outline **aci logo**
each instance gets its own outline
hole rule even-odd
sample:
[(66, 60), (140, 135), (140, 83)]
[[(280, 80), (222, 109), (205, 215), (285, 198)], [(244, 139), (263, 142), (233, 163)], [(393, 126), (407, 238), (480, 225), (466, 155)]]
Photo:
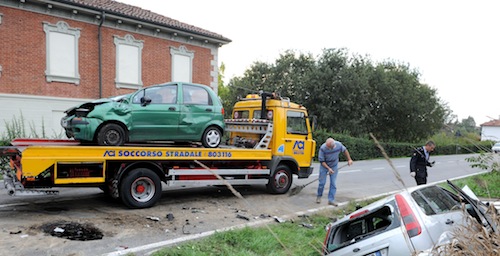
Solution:
[(284, 144), (281, 144), (278, 148), (278, 153), (284, 153), (285, 152), (285, 148)]
[(304, 152), (305, 142), (303, 141), (295, 141), (293, 148), (293, 153), (296, 154), (304, 154)]
[(105, 156), (114, 157), (116, 156), (116, 154), (115, 150), (106, 150), (103, 155), (105, 158)]

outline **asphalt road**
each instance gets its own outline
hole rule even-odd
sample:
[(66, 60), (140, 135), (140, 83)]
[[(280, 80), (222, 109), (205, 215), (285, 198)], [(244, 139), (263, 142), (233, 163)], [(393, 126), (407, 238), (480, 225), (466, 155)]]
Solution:
[[(129, 253), (144, 255), (161, 247), (210, 235), (216, 230), (274, 222), (281, 220), (287, 220), (302, 214), (310, 214), (316, 211), (332, 208), (326, 204), (326, 190), (322, 204), (315, 204), (317, 183), (312, 183), (295, 196), (283, 195), (271, 195), (267, 193), (264, 186), (243, 186), (235, 188), (244, 196), (244, 200), (238, 199), (223, 187), (177, 188), (164, 188), (162, 198), (156, 206), (148, 209), (131, 210), (126, 208), (119, 202), (106, 197), (98, 188), (63, 188), (58, 196), (18, 197), (8, 196), (5, 190), (0, 189), (0, 255), (125, 255)], [(337, 201), (341, 203), (392, 192), (415, 185), (414, 179), (409, 176), (409, 158), (391, 159), (394, 170), (386, 160), (355, 161), (353, 166), (343, 168), (339, 173), (337, 183)], [(473, 155), (456, 155), (454, 156), (432, 156), (436, 163), (434, 167), (429, 169), (429, 183), (471, 175), (483, 171), (471, 168), (465, 158)], [(53, 236), (43, 232), (41, 228), (53, 223), (60, 224), (69, 221), (82, 224), (92, 224), (103, 232), (103, 238), (99, 240), (83, 241), (75, 241)], [(308, 179), (294, 180), (294, 186), (305, 184), (316, 178), (319, 164), (315, 163), (315, 173)], [(395, 173), (399, 174), (404, 184), (397, 180)], [(168, 214), (175, 218), (167, 219)]]

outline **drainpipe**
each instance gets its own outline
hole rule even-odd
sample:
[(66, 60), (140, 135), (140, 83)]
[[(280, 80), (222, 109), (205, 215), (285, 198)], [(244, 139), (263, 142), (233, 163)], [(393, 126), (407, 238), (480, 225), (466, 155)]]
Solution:
[(105, 19), (105, 13), (103, 10), (101, 13), (101, 18), (98, 29), (98, 58), (99, 78), (99, 98), (102, 98), (102, 40), (101, 29)]

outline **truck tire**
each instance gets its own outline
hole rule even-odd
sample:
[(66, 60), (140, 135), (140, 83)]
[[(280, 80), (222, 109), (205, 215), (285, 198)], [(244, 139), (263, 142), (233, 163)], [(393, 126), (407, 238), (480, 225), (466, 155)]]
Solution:
[(206, 148), (216, 148), (220, 145), (222, 138), (222, 133), (219, 128), (218, 128), (214, 126), (209, 126), (204, 132), (202, 138), (202, 145)]
[(157, 174), (151, 170), (146, 168), (137, 168), (127, 173), (125, 177), (123, 177), (119, 186), (120, 190), (120, 197), (125, 205), (130, 208), (147, 208), (153, 206), (161, 197), (162, 190), (161, 181)]
[(282, 194), (287, 193), (290, 188), (293, 181), (293, 178), (292, 173), (290, 169), (287, 165), (278, 165), (278, 166), (273, 173), (269, 178), (269, 181), (266, 187), (267, 187), (268, 191), (273, 194)]
[(117, 124), (110, 123), (105, 125), (99, 130), (97, 137), (97, 141), (98, 145), (119, 146), (123, 145), (125, 142), (125, 136), (126, 134), (124, 130), (121, 126)]

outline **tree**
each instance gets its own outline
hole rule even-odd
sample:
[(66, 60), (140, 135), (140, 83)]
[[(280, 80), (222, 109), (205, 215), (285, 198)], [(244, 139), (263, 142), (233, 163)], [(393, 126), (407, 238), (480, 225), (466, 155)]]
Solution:
[(462, 119), (460, 123), (455, 116), (455, 120), (450, 122), (447, 122), (445, 131), (448, 133), (452, 133), (451, 135), (459, 137), (468, 134), (466, 133), (471, 133), (478, 134), (479, 136), (480, 131), (479, 127), (476, 127), (476, 123), (473, 117), (469, 116), (468, 118), (464, 119)]
[(469, 116), (468, 118), (464, 119), (462, 119), (461, 124), (461, 128), (468, 132), (472, 132), (476, 131), (476, 123), (473, 117)]
[(419, 76), (418, 72), (410, 70), (408, 65), (397, 64), (393, 62), (385, 62), (376, 66), (373, 79), (370, 82), (371, 94), (376, 103), (371, 114), (375, 117), (373, 128), (371, 127), (372, 132), (376, 137), (388, 140), (415, 142), (429, 137), (443, 126), (446, 112), (446, 107), (440, 104), (440, 100), (436, 95), (436, 91), (428, 86), (419, 82)]
[(228, 114), (226, 106), (227, 104), (225, 101), (230, 97), (229, 94), (230, 94), (229, 89), (224, 84), (223, 78), (224, 80), (225, 64), (223, 63), (222, 62), (220, 68), (219, 66), (218, 77), (218, 94), (222, 102), (225, 111), (225, 115), (227, 118)]
[(383, 140), (388, 140), (414, 142), (426, 139), (440, 129), (452, 111), (437, 97), (436, 90), (419, 82), (419, 73), (408, 65), (388, 60), (374, 65), (367, 56), (351, 56), (346, 49), (324, 49), (321, 55), (316, 59), (310, 54), (298, 53), (287, 51), (280, 55), (273, 65), (256, 61), (245, 73), (243, 77), (236, 77), (231, 80), (228, 86), (229, 92), (227, 101), (234, 105), (237, 95), (244, 95), (250, 92), (256, 93), (260, 90), (279, 92), (283, 96), (289, 97), (295, 102), (305, 105), (311, 114), (318, 115), (318, 127), (337, 133), (348, 133), (354, 136), (366, 136), (370, 133)]

